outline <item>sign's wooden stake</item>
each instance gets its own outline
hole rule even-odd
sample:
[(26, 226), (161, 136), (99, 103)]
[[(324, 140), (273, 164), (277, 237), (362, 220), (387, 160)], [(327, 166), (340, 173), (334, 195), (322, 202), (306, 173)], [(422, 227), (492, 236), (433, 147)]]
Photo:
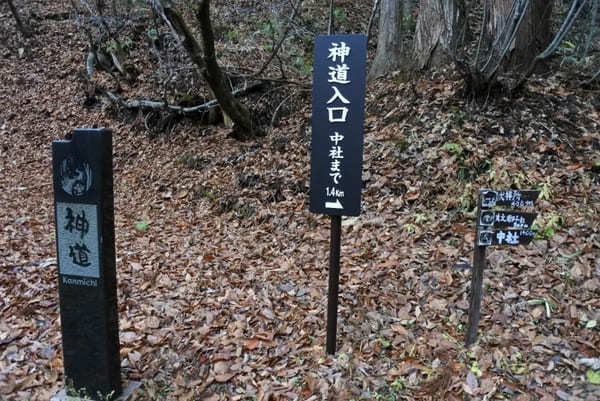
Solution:
[[(471, 281), (471, 297), (469, 311), (469, 318), (466, 337), (466, 345), (470, 346), (476, 341), (481, 311), (482, 290), (485, 262), (486, 246), (479, 246), (479, 239), (477, 234), (474, 241), (474, 252)], [(479, 220), (481, 210), (481, 196), (478, 195), (477, 215)]]

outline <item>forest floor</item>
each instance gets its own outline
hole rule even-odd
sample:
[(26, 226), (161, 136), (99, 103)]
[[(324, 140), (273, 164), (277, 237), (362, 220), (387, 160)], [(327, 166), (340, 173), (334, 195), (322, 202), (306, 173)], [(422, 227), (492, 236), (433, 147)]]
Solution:
[[(143, 117), (123, 112), (105, 101), (86, 107), (85, 87), (77, 77), (83, 68), (87, 40), (61, 5), (41, 0), (32, 3), (37, 12), (37, 42), (22, 46), (7, 9), (1, 8), (0, 86), (0, 400), (49, 400), (64, 384), (58, 297), (51, 159), (51, 143), (78, 127), (103, 126), (113, 130), (115, 214), (122, 379), (142, 381), (136, 400), (486, 400), (600, 400), (599, 373), (581, 363), (582, 358), (600, 358), (600, 90), (574, 88), (558, 73), (531, 80), (523, 94), (515, 98), (491, 98), (483, 105), (461, 97), (462, 81), (449, 79), (418, 80), (407, 83), (395, 77), (377, 80), (367, 87), (362, 212), (359, 218), (343, 218), (337, 354), (329, 357), (324, 351), (330, 219), (308, 212), (310, 164), (310, 91), (298, 91), (295, 105), (264, 138), (243, 143), (228, 137), (228, 129), (185, 120), (174, 125), (169, 134), (147, 135)], [(476, 192), (480, 188), (541, 189), (536, 208), (541, 236), (528, 246), (489, 248), (487, 259), (479, 339), (473, 347), (464, 347), (474, 237)], [(128, 97), (151, 93), (149, 85), (139, 85)], [(252, 108), (252, 98), (241, 99)]]

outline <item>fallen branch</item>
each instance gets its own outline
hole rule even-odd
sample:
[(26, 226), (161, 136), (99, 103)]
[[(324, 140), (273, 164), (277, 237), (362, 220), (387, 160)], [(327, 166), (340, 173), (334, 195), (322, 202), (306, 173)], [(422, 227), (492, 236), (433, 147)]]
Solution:
[[(106, 95), (112, 102), (121, 106), (127, 109), (131, 109), (152, 110), (163, 109), (174, 114), (185, 115), (194, 114), (207, 111), (214, 107), (218, 106), (219, 102), (215, 99), (199, 105), (187, 107), (177, 105), (169, 104), (163, 101), (155, 101), (142, 99), (138, 100), (125, 100), (123, 99), (115, 93), (110, 91), (105, 91)], [(256, 81), (232, 92), (232, 96), (242, 96), (263, 86), (264, 82)]]

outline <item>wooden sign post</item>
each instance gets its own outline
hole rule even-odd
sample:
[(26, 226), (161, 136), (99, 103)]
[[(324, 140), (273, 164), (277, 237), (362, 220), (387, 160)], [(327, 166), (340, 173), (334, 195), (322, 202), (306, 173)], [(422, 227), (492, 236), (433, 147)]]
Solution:
[(327, 214), (331, 216), (331, 237), (326, 352), (334, 355), (336, 348), (337, 310), (338, 303), (341, 224), (341, 216), (358, 216), (360, 212), (362, 181), (363, 136), (366, 75), (366, 35), (328, 35), (317, 37), (315, 41), (314, 62), (312, 128), (311, 152), (310, 212)]
[(81, 397), (106, 400), (114, 400), (121, 392), (115, 259), (112, 152), (112, 132), (105, 129), (76, 129), (69, 140), (53, 141), (52, 146), (56, 228), (56, 239), (61, 323), (64, 367), (67, 386)]
[(469, 318), (465, 342), (467, 346), (476, 342), (481, 310), (482, 289), (486, 250), (487, 246), (512, 245), (526, 245), (530, 243), (536, 234), (536, 230), (530, 229), (538, 213), (528, 213), (516, 211), (496, 210), (497, 207), (504, 207), (519, 208), (527, 206), (533, 206), (539, 195), (540, 190), (505, 190), (497, 191), (486, 189), (480, 189), (478, 194), (477, 217), (477, 233), (475, 238), (471, 285), (471, 297), (469, 311)]

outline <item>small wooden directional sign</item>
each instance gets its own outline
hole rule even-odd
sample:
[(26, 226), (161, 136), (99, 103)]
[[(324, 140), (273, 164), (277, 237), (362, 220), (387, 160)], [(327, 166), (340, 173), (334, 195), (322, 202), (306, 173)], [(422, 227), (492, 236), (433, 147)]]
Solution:
[(537, 231), (533, 230), (506, 229), (502, 230), (490, 230), (484, 229), (482, 230), (478, 230), (478, 245), (481, 246), (514, 245), (526, 245), (530, 243), (534, 237)]
[(483, 227), (506, 228), (530, 228), (537, 216), (537, 213), (531, 213), (510, 211), (498, 210), (500, 211), (486, 210), (480, 211), (478, 225)]
[(480, 190), (481, 204), (482, 209), (500, 206), (518, 208), (526, 206), (533, 206), (540, 193), (540, 190), (490, 190), (486, 189), (484, 190)]
[(485, 259), (486, 247), (502, 245), (525, 245), (531, 242), (537, 231), (530, 228), (538, 214), (515, 211), (497, 210), (496, 207), (508, 207), (517, 208), (533, 206), (539, 195), (540, 190), (500, 190), (480, 189), (478, 198), (477, 215), (477, 233), (475, 241), (471, 282), (471, 296), (469, 310), (469, 320), (466, 335), (466, 345), (468, 346), (474, 343), (477, 337), (478, 327), (481, 311), (482, 288), (485, 265)]
[(531, 213), (515, 211), (497, 210), (488, 210), (496, 206), (511, 206), (516, 208), (526, 206), (532, 206), (540, 194), (540, 190), (495, 190), (483, 189), (479, 191), (479, 203), (481, 207), (478, 214), (478, 223), (477, 242), (478, 246), (515, 245), (524, 245), (529, 244), (537, 232), (529, 229), (537, 216), (537, 213)]
[(311, 163), (310, 212), (341, 216), (356, 216), (360, 214), (362, 179), (363, 136), (366, 63), (366, 35), (338, 35), (318, 36), (315, 41), (314, 60)]

